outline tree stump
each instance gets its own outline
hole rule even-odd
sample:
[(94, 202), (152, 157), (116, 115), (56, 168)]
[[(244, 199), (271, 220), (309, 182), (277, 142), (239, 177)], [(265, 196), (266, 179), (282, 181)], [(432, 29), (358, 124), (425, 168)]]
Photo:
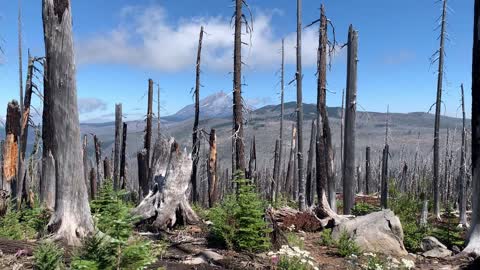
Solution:
[[(173, 139), (168, 142), (160, 138), (155, 145), (153, 156), (153, 174), (154, 184), (148, 194), (131, 213), (141, 218), (140, 223), (149, 225), (150, 229), (158, 230), (167, 228), (171, 228), (178, 224), (181, 225), (194, 224), (198, 222), (199, 218), (190, 206), (188, 199), (188, 189), (190, 181), (192, 166), (192, 156), (184, 151), (180, 151), (179, 146)], [(170, 152), (165, 150), (170, 148)], [(164, 160), (168, 160), (167, 164)]]

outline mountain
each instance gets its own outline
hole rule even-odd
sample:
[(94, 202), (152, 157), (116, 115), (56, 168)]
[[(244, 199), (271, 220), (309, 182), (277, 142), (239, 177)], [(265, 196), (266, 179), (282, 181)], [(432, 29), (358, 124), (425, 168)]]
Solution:
[[(200, 117), (201, 119), (230, 117), (232, 114), (232, 98), (228, 96), (225, 92), (221, 91), (206, 97), (200, 100)], [(195, 107), (193, 103), (184, 107), (173, 115), (164, 117), (165, 120), (172, 121), (183, 121), (194, 117), (195, 113)]]

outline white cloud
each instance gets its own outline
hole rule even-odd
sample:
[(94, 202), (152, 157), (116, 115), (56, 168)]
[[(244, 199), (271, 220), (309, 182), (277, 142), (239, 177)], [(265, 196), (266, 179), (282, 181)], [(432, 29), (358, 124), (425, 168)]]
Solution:
[[(233, 29), (230, 23), (230, 18), (221, 16), (199, 17), (180, 19), (175, 23), (171, 23), (167, 18), (167, 11), (159, 6), (140, 7), (135, 5), (121, 9), (121, 21), (116, 28), (106, 33), (98, 33), (94, 36), (80, 41), (77, 47), (78, 53), (77, 57), (80, 64), (125, 64), (140, 67), (172, 72), (193, 69), (195, 64), (200, 26), (204, 25), (206, 34), (203, 41), (202, 62), (203, 69), (226, 70), (231, 69), (233, 62)], [(254, 16), (254, 30), (251, 36), (244, 34), (243, 41), (249, 43), (251, 38), (251, 46), (243, 46), (243, 61), (247, 64), (249, 69), (278, 69), (280, 60), (281, 38), (275, 34), (272, 25), (272, 16), (281, 16), (281, 12), (273, 11), (268, 14), (263, 12), (257, 12)], [(303, 31), (303, 63), (307, 66), (314, 66), (316, 62), (316, 53), (318, 41), (317, 32), (317, 27), (311, 27)], [(295, 64), (295, 54), (296, 32), (290, 32), (283, 35), (285, 38), (286, 64)]]
[(89, 113), (96, 111), (102, 111), (106, 110), (107, 106), (105, 102), (97, 98), (79, 98), (78, 103), (78, 107), (80, 114)]

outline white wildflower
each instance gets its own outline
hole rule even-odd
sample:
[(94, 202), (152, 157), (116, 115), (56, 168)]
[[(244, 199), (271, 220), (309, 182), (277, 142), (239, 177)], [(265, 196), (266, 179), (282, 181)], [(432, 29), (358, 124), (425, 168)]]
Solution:
[(403, 259), (401, 260), (404, 267), (408, 269), (413, 269), (415, 267), (415, 263), (411, 260), (405, 259)]

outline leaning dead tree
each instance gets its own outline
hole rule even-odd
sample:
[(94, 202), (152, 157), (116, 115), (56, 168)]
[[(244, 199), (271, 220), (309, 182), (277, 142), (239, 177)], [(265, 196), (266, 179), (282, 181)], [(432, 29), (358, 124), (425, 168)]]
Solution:
[(199, 37), (196, 65), (196, 80), (194, 93), (195, 99), (195, 113), (193, 129), (192, 136), (192, 156), (193, 160), (192, 165), (192, 173), (191, 180), (192, 190), (191, 192), (192, 202), (198, 202), (199, 196), (197, 185), (197, 171), (199, 159), (200, 145), (198, 124), (199, 126), (200, 102), (200, 72), (201, 54), (203, 37), (204, 29), (202, 25), (201, 27)]
[(71, 5), (69, 0), (43, 0), (43, 20), (46, 62), (47, 66), (44, 88), (43, 133), (44, 168), (48, 173), (46, 174), (55, 180), (55, 209), (48, 226), (49, 232), (54, 234), (55, 239), (61, 240), (70, 245), (79, 245), (83, 237), (93, 231), (93, 223), (88, 202), (87, 188), (84, 181), (82, 158), (79, 117), (77, 102), (76, 73), (73, 44), (72, 21)]
[[(242, 43), (241, 34), (242, 36), (242, 24), (247, 23), (244, 18), (245, 18), (242, 11), (245, 0), (235, 0), (235, 22), (234, 45), (234, 59), (233, 92), (233, 119), (232, 142), (232, 153), (236, 159), (234, 159), (235, 167), (231, 169), (234, 176), (235, 170), (245, 172), (246, 164), (244, 150), (244, 137), (243, 114), (242, 89), (241, 75), (242, 67), (241, 47)], [(248, 24), (247, 27), (247, 32), (248, 30)]]
[(175, 225), (195, 224), (199, 220), (189, 203), (188, 187), (190, 182), (192, 165), (192, 158), (185, 151), (181, 151), (178, 144), (172, 140), (168, 142), (159, 138), (155, 146), (152, 161), (152, 167), (154, 182), (153, 187), (137, 207), (132, 212), (132, 214), (139, 216), (142, 222), (147, 223), (155, 230), (173, 227)]
[(433, 190), (434, 204), (433, 208), (434, 214), (438, 220), (440, 217), (440, 192), (439, 188), (440, 178), (439, 172), (440, 152), (439, 147), (440, 141), (439, 134), (440, 124), (443, 80), (445, 47), (444, 49), (445, 42), (446, 28), (447, 0), (443, 0), (443, 8), (441, 20), (440, 49), (435, 53), (438, 54), (438, 67), (437, 94), (435, 106), (436, 108), (435, 114), (434, 135), (433, 163)]
[(5, 142), (3, 150), (3, 157), (4, 161), (3, 166), (3, 173), (4, 179), (3, 184), (3, 188), (9, 196), (14, 197), (17, 193), (17, 172), (18, 168), (17, 165), (19, 149), (18, 141), (18, 137), (20, 134), (20, 121), (21, 115), (18, 102), (14, 100), (8, 103), (5, 128), (6, 134)]
[(349, 28), (348, 41), (347, 66), (347, 85), (345, 111), (345, 121), (344, 142), (343, 146), (344, 150), (343, 175), (343, 200), (344, 214), (351, 214), (351, 210), (354, 205), (355, 194), (354, 194), (355, 164), (355, 129), (356, 107), (357, 85), (357, 65), (358, 59), (357, 55), (358, 39), (358, 32), (354, 30), (351, 24)]
[(298, 142), (297, 146), (298, 174), (298, 197), (299, 209), (303, 211), (306, 207), (305, 192), (305, 187), (306, 187), (304, 170), (303, 165), (303, 112), (302, 89), (302, 82), (303, 78), (302, 67), (302, 60), (301, 56), (302, 52), (302, 19), (302, 0), (297, 0), (297, 35), (296, 58), (296, 69), (295, 78), (297, 86), (297, 106), (296, 110), (297, 116), (297, 130)]
[(472, 178), (473, 190), (472, 194), (473, 198), (472, 204), (473, 208), (472, 213), (471, 227), (468, 238), (468, 244), (463, 252), (467, 254), (474, 254), (476, 257), (480, 255), (480, 0), (475, 0), (474, 13), (473, 49), (472, 66), (472, 117), (471, 121), (472, 131)]

